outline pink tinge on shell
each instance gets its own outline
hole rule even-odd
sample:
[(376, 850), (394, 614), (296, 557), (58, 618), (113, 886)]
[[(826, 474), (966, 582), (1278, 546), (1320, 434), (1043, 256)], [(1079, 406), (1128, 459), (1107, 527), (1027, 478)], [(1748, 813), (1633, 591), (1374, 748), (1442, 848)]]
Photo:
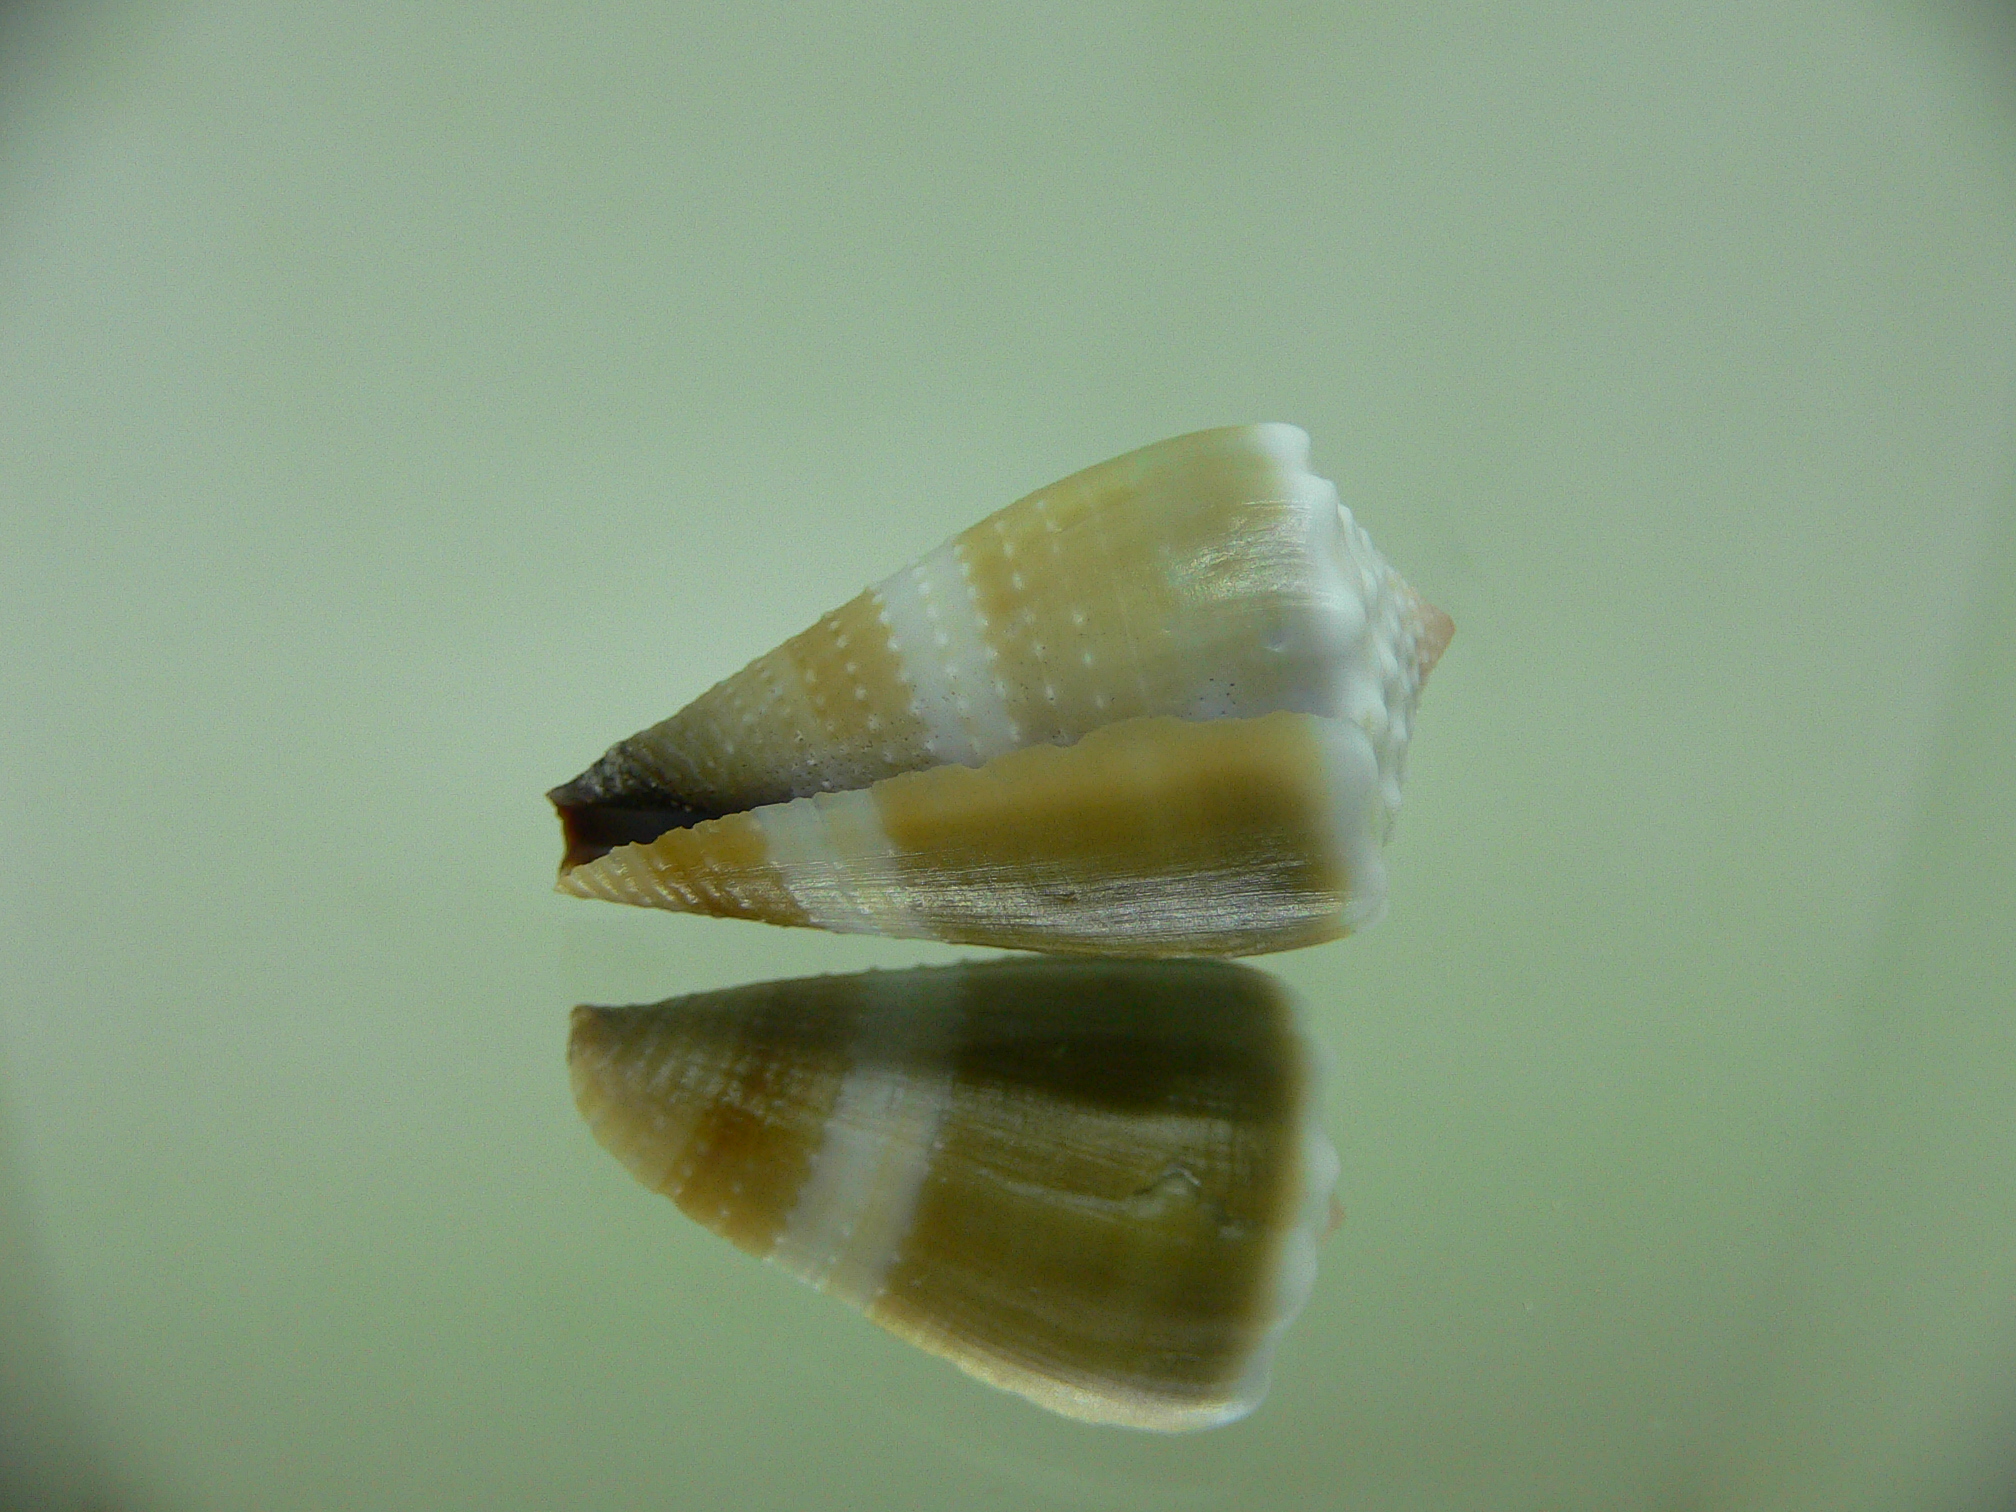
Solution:
[(1452, 617), (1445, 611), (1429, 602), (1410, 588), (1409, 592), (1417, 625), (1416, 655), (1419, 679), (1423, 684), (1439, 661), (1454, 635), (1455, 627)]

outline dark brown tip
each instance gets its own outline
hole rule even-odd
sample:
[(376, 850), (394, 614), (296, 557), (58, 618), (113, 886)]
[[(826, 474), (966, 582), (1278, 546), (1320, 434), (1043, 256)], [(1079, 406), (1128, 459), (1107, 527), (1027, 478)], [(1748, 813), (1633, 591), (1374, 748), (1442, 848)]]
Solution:
[(672, 830), (687, 827), (721, 815), (682, 804), (663, 794), (635, 793), (612, 799), (584, 794), (582, 778), (551, 790), (547, 795), (558, 812), (563, 828), (562, 874), (626, 844), (647, 843)]

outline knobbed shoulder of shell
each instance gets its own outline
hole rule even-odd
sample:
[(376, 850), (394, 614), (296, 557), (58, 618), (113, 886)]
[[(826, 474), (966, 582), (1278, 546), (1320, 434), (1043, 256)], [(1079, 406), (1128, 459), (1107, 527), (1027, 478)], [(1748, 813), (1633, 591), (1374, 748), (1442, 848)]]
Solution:
[(1292, 426), (1268, 424), (1205, 431), (1152, 445), (1074, 475), (1006, 507), (835, 610), (553, 791), (567, 842), (558, 887), (582, 897), (833, 930), (1107, 956), (1248, 955), (1318, 944), (1374, 921), (1385, 905), (1382, 848), (1395, 813), (1418, 694), (1454, 628), (1384, 561), (1325, 480), (1308, 471), (1308, 436)]

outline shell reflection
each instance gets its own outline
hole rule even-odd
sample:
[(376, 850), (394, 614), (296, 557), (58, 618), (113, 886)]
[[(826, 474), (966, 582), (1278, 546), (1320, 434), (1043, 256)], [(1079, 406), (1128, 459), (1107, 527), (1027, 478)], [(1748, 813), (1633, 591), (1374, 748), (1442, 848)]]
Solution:
[(1086, 470), (1012, 504), (852, 600), (553, 791), (567, 840), (559, 887), (578, 895), (685, 911), (972, 944), (1138, 955), (1254, 954), (1332, 939), (1378, 916), (1386, 893), (1380, 849), (1392, 824), (1419, 691), (1454, 628), (1393, 570), (1308, 463), (1308, 436), (1292, 426), (1257, 424), (1180, 436)]
[(1338, 1157), (1317, 1122), (1311, 1057), (1284, 989), (1264, 974), (1216, 962), (1009, 961), (760, 984), (629, 1009), (577, 1008), (568, 1047), (575, 1097), (596, 1138), (642, 1182), (730, 1241), (856, 1307), (884, 1328), (980, 1378), (1075, 1419), (1163, 1430), (1202, 1428), (1244, 1416), (1265, 1394), (1273, 1348), (1313, 1287), (1316, 1243), (1328, 1227)]

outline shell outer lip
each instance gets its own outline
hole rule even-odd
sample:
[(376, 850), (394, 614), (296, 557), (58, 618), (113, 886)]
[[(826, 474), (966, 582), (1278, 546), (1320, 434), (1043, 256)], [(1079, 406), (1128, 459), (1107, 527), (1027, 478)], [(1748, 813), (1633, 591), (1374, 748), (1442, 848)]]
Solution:
[(1036, 745), (1008, 752), (977, 769), (951, 764), (881, 780), (864, 792), (842, 792), (769, 806), (617, 849), (595, 863), (563, 873), (560, 889), (581, 897), (780, 924), (1076, 954), (1140, 957), (1256, 955), (1318, 944), (1372, 920), (1385, 893), (1377, 842), (1376, 761), (1361, 731), (1350, 722), (1282, 711), (1252, 719), (1135, 718), (1099, 727), (1069, 746)]

